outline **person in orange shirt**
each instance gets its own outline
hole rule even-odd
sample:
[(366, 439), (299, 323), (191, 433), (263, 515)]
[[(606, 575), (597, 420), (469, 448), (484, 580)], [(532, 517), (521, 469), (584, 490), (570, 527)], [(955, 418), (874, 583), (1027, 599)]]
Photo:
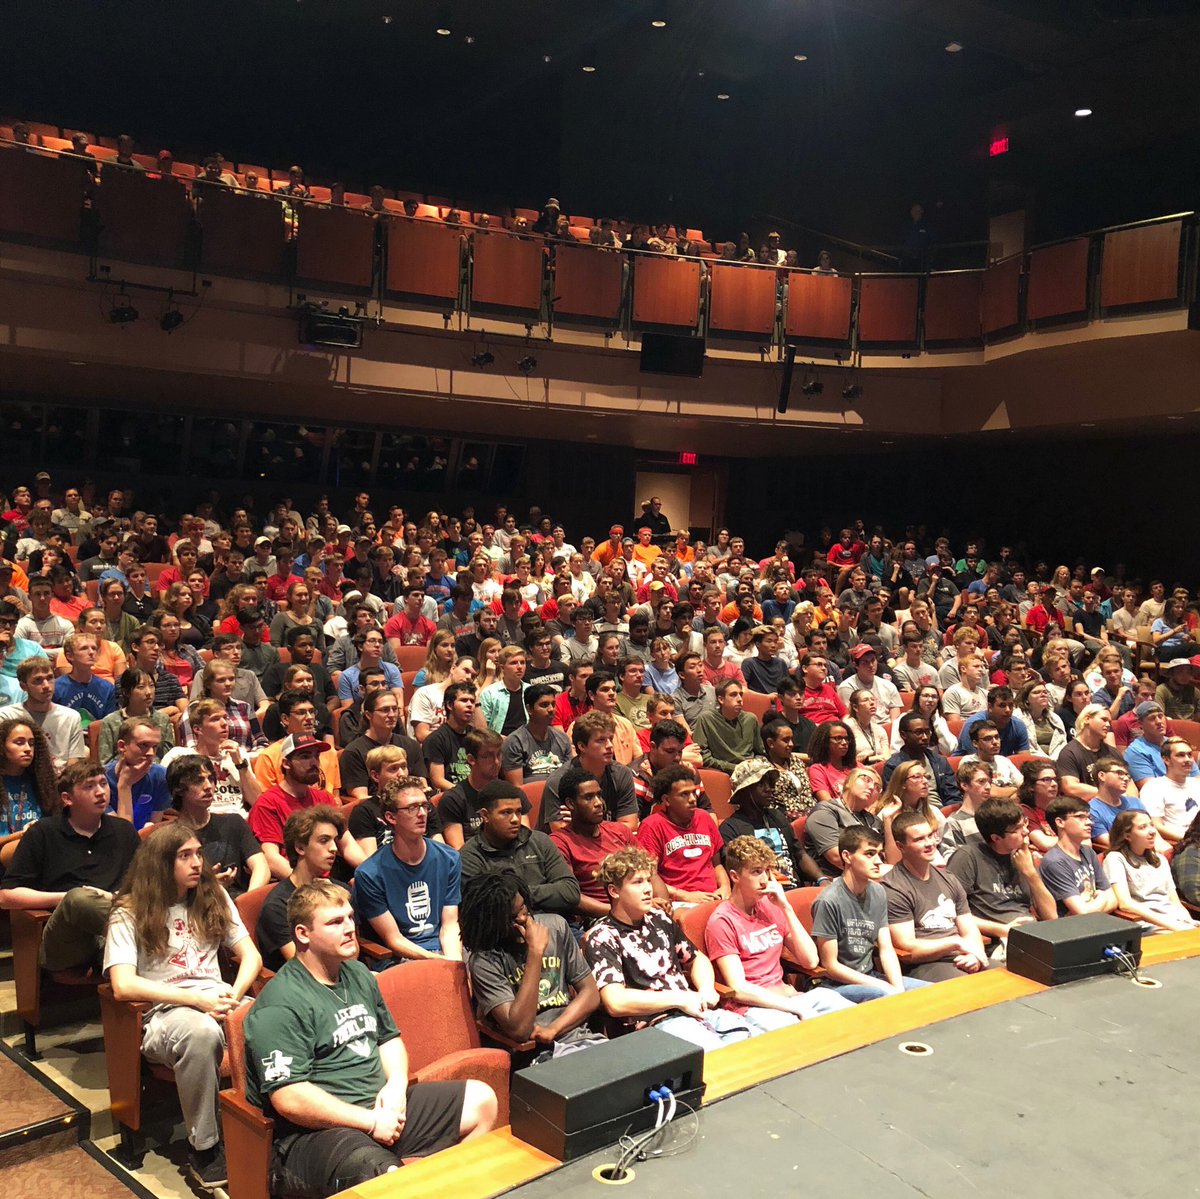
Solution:
[(638, 531), (638, 540), (633, 549), (633, 558), (647, 568), (651, 566), (656, 558), (660, 556), (662, 552), (660, 547), (652, 544), (652, 530), (646, 526), (642, 526)]
[(675, 557), (677, 562), (681, 564), (689, 564), (695, 562), (695, 552), (688, 540), (689, 535), (687, 530), (680, 530), (675, 533), (676, 538)]
[(615, 524), (610, 527), (608, 540), (596, 548), (591, 558), (607, 568), (610, 562), (621, 555), (621, 547), (625, 529), (619, 524)]

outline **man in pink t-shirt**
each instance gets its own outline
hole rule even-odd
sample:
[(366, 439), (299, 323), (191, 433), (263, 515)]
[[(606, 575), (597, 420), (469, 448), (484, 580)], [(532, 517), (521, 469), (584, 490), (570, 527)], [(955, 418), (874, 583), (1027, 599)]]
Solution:
[(701, 903), (729, 897), (729, 879), (718, 858), (723, 842), (713, 815), (697, 806), (697, 779), (689, 768), (679, 765), (667, 767), (654, 776), (651, 784), (655, 808), (638, 829), (638, 843), (656, 862), (659, 875), (672, 902)]
[(754, 1032), (772, 1031), (804, 1019), (855, 1006), (831, 989), (821, 988), (802, 994), (785, 982), (780, 958), (786, 947), (789, 961), (811, 970), (819, 964), (816, 946), (794, 913), (774, 872), (776, 858), (768, 844), (758, 838), (744, 834), (724, 846), (731, 884), (731, 898), (717, 907), (705, 927), (705, 952), (713, 962), (718, 976), (731, 990), (721, 1004), (744, 1017)]

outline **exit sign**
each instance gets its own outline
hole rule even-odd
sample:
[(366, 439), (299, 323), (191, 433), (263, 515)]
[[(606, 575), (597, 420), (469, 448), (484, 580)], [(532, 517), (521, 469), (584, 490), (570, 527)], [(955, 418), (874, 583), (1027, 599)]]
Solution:
[(697, 454), (694, 452), (681, 451), (679, 455), (679, 465), (692, 466), (697, 465)]
[(1009, 138), (1006, 136), (993, 139), (989, 145), (989, 157), (996, 157), (1004, 154), (1009, 151)]

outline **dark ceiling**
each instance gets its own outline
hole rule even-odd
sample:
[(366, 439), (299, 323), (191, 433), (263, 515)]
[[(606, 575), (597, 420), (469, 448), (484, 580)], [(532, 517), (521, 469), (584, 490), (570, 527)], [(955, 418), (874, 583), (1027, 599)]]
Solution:
[[(231, 158), (281, 167), (298, 160), (316, 177), (342, 176), (353, 188), (377, 181), (481, 207), (536, 206), (553, 192), (568, 211), (682, 221), (721, 236), (784, 219), (876, 245), (896, 241), (911, 199), (924, 199), (944, 241), (981, 238), (989, 211), (1028, 206), (1039, 238), (1192, 206), (1200, 177), (1192, 147), (1200, 118), (1194, 87), (1200, 72), (1200, 2), (1185, 0), (490, 0), (486, 4), (429, 0), (219, 0), (182, 5), (152, 0), (11, 0), (6, 7), (6, 66), (0, 77), (0, 116), (19, 115), (113, 134), (127, 127), (148, 152), (167, 144), (183, 157), (217, 148)], [(988, 161), (985, 147), (1001, 133), (1010, 139), (1010, 153)], [(1095, 111), (1087, 120), (1072, 115), (1084, 104)]]

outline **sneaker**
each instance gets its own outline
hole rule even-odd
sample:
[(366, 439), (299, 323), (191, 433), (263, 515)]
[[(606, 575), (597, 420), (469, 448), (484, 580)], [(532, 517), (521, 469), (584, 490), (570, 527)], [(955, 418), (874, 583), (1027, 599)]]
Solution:
[(228, 1174), (224, 1149), (220, 1143), (205, 1150), (189, 1149), (189, 1172), (202, 1189), (210, 1191), (227, 1186)]

